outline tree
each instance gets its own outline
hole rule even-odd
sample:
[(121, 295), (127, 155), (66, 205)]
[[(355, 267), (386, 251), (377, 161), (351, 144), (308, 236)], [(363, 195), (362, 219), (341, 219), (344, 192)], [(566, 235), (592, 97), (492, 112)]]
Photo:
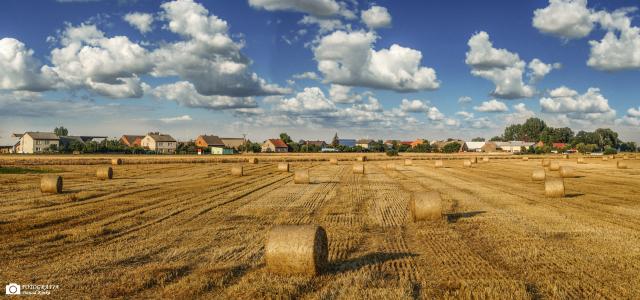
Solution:
[(501, 137), (499, 136), (495, 136), (490, 139), (490, 141), (496, 142), (496, 141), (500, 142), (505, 140)]
[(484, 142), (485, 140), (485, 138), (481, 137), (475, 137), (477, 138), (473, 138), (472, 141), (473, 142)]
[(280, 139), (284, 141), (284, 142), (288, 144), (293, 142), (290, 136), (286, 133), (281, 133), (280, 135)]
[(459, 151), (461, 147), (461, 144), (457, 142), (453, 142), (446, 144), (443, 148), (443, 152), (446, 153), (454, 153)]
[(337, 132), (336, 132), (331, 143), (331, 146), (335, 148), (339, 145), (339, 138), (337, 134)]
[(604, 129), (602, 128), (598, 128), (600, 129), (596, 129), (594, 133), (598, 136), (599, 141), (598, 145), (601, 147), (607, 147), (617, 148), (620, 142), (621, 142), (618, 138), (618, 133), (608, 128)]
[(58, 127), (57, 126), (54, 130), (54, 133), (58, 136), (68, 136), (68, 129), (62, 126)]
[(530, 118), (525, 121), (525, 123), (521, 125), (520, 140), (528, 142), (536, 142), (540, 140), (540, 135), (544, 130), (547, 126), (545, 122), (538, 118)]

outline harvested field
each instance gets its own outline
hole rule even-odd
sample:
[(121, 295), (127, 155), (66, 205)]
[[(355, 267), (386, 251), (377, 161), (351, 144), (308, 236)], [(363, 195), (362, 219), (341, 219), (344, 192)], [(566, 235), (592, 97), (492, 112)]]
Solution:
[[(61, 194), (41, 194), (39, 182), (44, 173), (0, 174), (0, 259), (0, 279), (23, 284), (58, 284), (61, 290), (52, 292), (51, 298), (146, 298), (253, 299), (257, 298), (360, 299), (462, 298), (565, 299), (630, 299), (640, 294), (640, 159), (625, 160), (628, 169), (617, 169), (616, 161), (586, 158), (587, 164), (577, 164), (575, 160), (558, 160), (560, 166), (571, 166), (579, 176), (564, 178), (565, 198), (545, 197), (544, 181), (531, 181), (532, 172), (541, 167), (540, 157), (494, 157), (474, 168), (465, 168), (462, 161), (473, 156), (402, 155), (396, 160), (412, 159), (412, 164), (387, 168), (389, 157), (368, 154), (364, 175), (351, 172), (357, 155), (325, 155), (259, 156), (257, 165), (247, 163), (246, 157), (234, 156), (222, 159), (206, 157), (123, 157), (123, 165), (111, 165), (111, 157), (0, 156), (0, 165), (11, 167), (30, 165), (54, 171), (65, 179)], [(318, 276), (273, 274), (265, 264), (265, 245), (268, 233), (277, 225), (318, 225), (325, 229), (328, 240), (328, 263)], [(413, 222), (408, 204), (414, 193), (438, 192), (442, 200), (442, 219)], [(96, 178), (96, 165), (112, 167), (115, 175), (111, 181)], [(310, 184), (294, 184), (294, 171), (308, 169), (312, 177)], [(244, 176), (231, 176), (231, 167), (242, 163)], [(279, 172), (277, 165), (286, 160), (293, 172)], [(445, 168), (435, 168), (434, 159), (445, 160)], [(559, 171), (548, 171), (546, 177), (559, 178)], [(331, 157), (340, 157), (337, 164), (328, 163)]]

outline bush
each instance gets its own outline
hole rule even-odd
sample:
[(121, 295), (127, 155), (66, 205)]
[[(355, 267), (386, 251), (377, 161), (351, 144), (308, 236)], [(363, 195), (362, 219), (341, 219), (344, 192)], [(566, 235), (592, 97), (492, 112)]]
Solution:
[(611, 147), (606, 147), (604, 151), (604, 154), (607, 155), (617, 154), (617, 150)]
[(397, 150), (391, 149), (390, 149), (386, 151), (386, 155), (389, 156), (397, 156), (399, 155)]
[(454, 153), (459, 151), (461, 147), (461, 144), (456, 142), (446, 144), (443, 148), (443, 152), (446, 153)]

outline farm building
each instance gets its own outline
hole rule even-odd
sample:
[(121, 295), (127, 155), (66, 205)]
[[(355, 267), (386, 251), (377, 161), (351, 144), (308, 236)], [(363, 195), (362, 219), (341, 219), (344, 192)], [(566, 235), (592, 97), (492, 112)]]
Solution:
[(10, 146), (11, 145), (7, 146), (0, 146), (0, 154), (6, 154), (13, 153), (14, 151), (14, 146)]
[(141, 143), (142, 139), (146, 136), (136, 135), (124, 135), (120, 138), (120, 142), (125, 145), (129, 147), (141, 147)]
[(359, 146), (363, 148), (364, 149), (369, 149), (374, 142), (373, 140), (369, 139), (361, 139), (356, 142), (356, 146)]
[(172, 154), (176, 152), (177, 143), (175, 139), (169, 135), (165, 134), (161, 134), (158, 132), (154, 132), (146, 135), (142, 140), (141, 144), (144, 148), (164, 154)]
[(20, 139), (19, 143), (16, 150), (16, 153), (39, 153), (43, 152), (48, 149), (53, 145), (59, 146), (60, 139), (55, 133), (47, 132), (27, 132), (23, 134), (14, 134), (13, 137), (19, 137)]
[(488, 152), (486, 153), (496, 152), (498, 148), (496, 142), (490, 141), (489, 142), (485, 142), (483, 146), (481, 148), (482, 152)]
[(356, 140), (354, 139), (340, 139), (339, 138), (338, 143), (340, 146), (351, 147), (355, 147), (356, 145)]
[(521, 152), (523, 146), (524, 147), (528, 149), (528, 148), (535, 145), (536, 144), (531, 142), (515, 141), (512, 141), (508, 142), (496, 142), (497, 148), (501, 150), (506, 152), (517, 153)]
[(427, 142), (426, 140), (422, 139), (416, 139), (416, 140), (411, 142), (410, 146), (412, 147), (410, 148), (414, 148)]
[(288, 146), (285, 142), (280, 139), (269, 139), (263, 143), (261, 148), (261, 152), (288, 152)]
[(211, 147), (211, 154), (216, 155), (229, 155), (234, 154), (234, 150), (229, 148), (222, 147), (218, 147), (214, 146), (215, 147)]
[(223, 137), (221, 138), (220, 138), (224, 144), (226, 148), (230, 148), (232, 149), (239, 150), (240, 146), (242, 146), (244, 143), (245, 139), (243, 138), (227, 138)]
[(464, 151), (469, 152), (483, 152), (483, 146), (485, 146), (486, 142), (465, 142), (463, 146)]
[(212, 135), (201, 135), (197, 137), (195, 141), (195, 145), (200, 148), (207, 148), (212, 147), (225, 148), (225, 144), (224, 143), (218, 136)]
[(308, 146), (315, 146), (321, 148), (323, 148), (327, 146), (326, 142), (322, 141), (305, 141), (305, 143), (304, 144)]

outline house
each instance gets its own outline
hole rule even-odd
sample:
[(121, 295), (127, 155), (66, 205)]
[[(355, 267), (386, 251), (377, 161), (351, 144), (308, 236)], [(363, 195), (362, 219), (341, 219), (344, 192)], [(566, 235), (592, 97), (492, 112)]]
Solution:
[(120, 142), (125, 145), (129, 147), (140, 147), (141, 145), (142, 139), (146, 136), (136, 135), (124, 135), (120, 138)]
[(322, 141), (305, 141), (305, 143), (304, 144), (308, 146), (314, 146), (320, 148), (325, 148), (327, 146), (326, 142)]
[(552, 143), (552, 146), (554, 149), (561, 150), (565, 149), (568, 145), (565, 143)]
[(356, 140), (354, 139), (338, 139), (338, 143), (340, 146), (351, 147), (355, 147), (356, 145)]
[(397, 140), (386, 140), (385, 142), (384, 140), (384, 145), (388, 148), (389, 148), (393, 147), (394, 143), (399, 144), (399, 141)]
[(399, 144), (402, 145), (410, 147), (413, 147), (411, 146), (413, 142), (411, 141), (400, 141)]
[(517, 141), (512, 141), (508, 142), (496, 142), (497, 148), (503, 151), (507, 152), (516, 153), (520, 153), (523, 147), (527, 149), (530, 147), (535, 145), (536, 144), (531, 142)]
[(288, 146), (283, 140), (279, 139), (269, 139), (263, 143), (261, 147), (261, 152), (288, 152)]
[(226, 148), (230, 148), (232, 149), (239, 150), (240, 147), (244, 145), (245, 141), (245, 139), (243, 138), (227, 138), (223, 137), (221, 138), (220, 138), (224, 144)]
[(465, 142), (464, 146), (463, 147), (465, 152), (483, 152), (483, 145), (484, 147), (486, 143), (484, 142)]
[(220, 148), (225, 148), (225, 144), (224, 143), (218, 136), (212, 135), (200, 135), (196, 138), (195, 143), (196, 147), (203, 148), (215, 147)]
[(172, 154), (176, 152), (177, 143), (175, 139), (169, 135), (165, 134), (161, 134), (158, 132), (153, 132), (148, 134), (141, 140), (141, 146), (145, 148), (156, 152), (157, 153), (168, 154)]
[(23, 134), (15, 134), (12, 136), (20, 138), (19, 145), (17, 146), (16, 153), (40, 153), (45, 151), (49, 149), (52, 145), (59, 146), (59, 137), (55, 133), (47, 132), (26, 132)]
[(85, 144), (85, 142), (81, 137), (75, 136), (60, 136), (59, 139), (59, 144), (62, 149), (62, 147), (66, 147), (68, 148), (71, 144), (75, 142), (75, 143), (83, 145)]
[(369, 139), (361, 139), (356, 142), (356, 146), (359, 146), (363, 148), (364, 149), (369, 149), (374, 142), (373, 140)]
[(540, 141), (534, 145), (534, 147), (539, 148), (543, 148), (545, 145), (543, 141)]
[(412, 148), (414, 148), (425, 143), (426, 141), (423, 139), (417, 139), (414, 141), (410, 142), (411, 149)]

